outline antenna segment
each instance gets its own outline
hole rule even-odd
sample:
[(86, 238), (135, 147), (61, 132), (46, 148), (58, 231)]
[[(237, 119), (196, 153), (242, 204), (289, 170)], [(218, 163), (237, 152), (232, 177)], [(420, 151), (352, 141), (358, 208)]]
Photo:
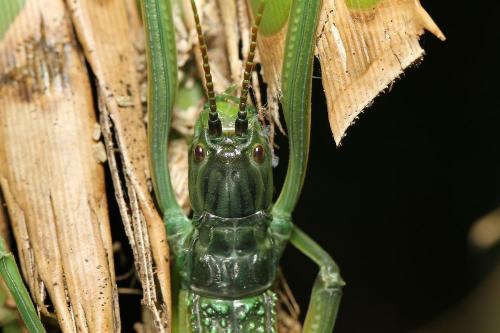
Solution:
[(210, 109), (208, 122), (209, 128), (209, 132), (211, 135), (220, 136), (222, 133), (222, 127), (217, 110), (214, 88), (209, 62), (208, 56), (207, 45), (203, 33), (196, 5), (195, 0), (191, 0), (191, 5), (195, 21), (198, 38), (199, 46), (202, 55), (204, 75), (206, 84), (207, 95)]
[(257, 43), (257, 36), (259, 27), (262, 17), (265, 5), (265, 1), (261, 0), (258, 11), (251, 29), (251, 40), (250, 47), (245, 66), (239, 105), (239, 110), (237, 118), (235, 122), (235, 131), (237, 135), (241, 135), (246, 132), (248, 127), (247, 110), (247, 99), (249, 90), (250, 80), (250, 75), (253, 69), (254, 65), (255, 50)]

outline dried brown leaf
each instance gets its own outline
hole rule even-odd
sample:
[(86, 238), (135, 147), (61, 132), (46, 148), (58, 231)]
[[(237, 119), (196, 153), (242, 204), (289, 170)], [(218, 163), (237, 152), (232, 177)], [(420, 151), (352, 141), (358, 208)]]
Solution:
[(101, 124), (116, 197), (127, 236), (131, 245), (137, 270), (144, 290), (143, 303), (150, 311), (159, 332), (168, 332), (171, 315), (169, 257), (164, 224), (155, 207), (148, 185), (150, 178), (147, 155), (147, 138), (141, 102), (138, 67), (140, 59), (136, 49), (142, 49), (144, 41), (136, 7), (133, 2), (120, 0), (111, 0), (103, 2), (88, 0), (72, 0), (66, 2), (70, 9), (78, 38), (82, 45), (85, 55), (96, 78)]
[[(380, 92), (387, 88), (405, 69), (423, 56), (424, 52), (417, 41), (426, 29), (444, 41), (444, 36), (427, 12), (423, 9), (418, 0), (381, 0), (377, 6), (368, 10), (350, 10), (344, 0), (324, 0), (317, 33), (318, 37), (316, 52), (321, 64), (323, 84), (327, 100), (330, 125), (335, 141), (339, 144), (347, 129)], [(262, 55), (263, 75), (268, 87), (269, 110), (280, 129), (278, 110), (278, 100), (281, 96), (280, 85), (284, 46), (287, 29), (285, 25), (280, 32), (271, 36), (260, 36), (259, 41), (259, 48), (267, 51)]]
[(0, 183), (8, 208), (18, 248), (22, 271), (38, 307), (43, 314), (51, 316), (45, 304), (48, 293), (63, 332), (120, 332), (119, 315), (105, 188), (103, 167), (94, 155), (95, 147), (101, 143), (92, 138), (96, 121), (87, 71), (73, 34), (64, 3), (59, 0), (31, 0), (0, 43), (0, 175)]
[[(229, 35), (232, 41), (238, 36), (233, 32), (224, 30), (226, 26), (235, 27), (227, 17), (224, 21), (227, 25), (219, 23), (222, 21), (222, 14), (218, 5), (218, 0), (199, 0), (196, 1), (202, 27), (208, 47), (209, 61), (213, 78), (214, 88), (217, 93), (223, 92), (232, 85), (231, 72), (238, 60), (239, 59), (229, 58), (228, 49), (234, 51), (233, 47), (228, 45), (225, 38)], [(189, 33), (192, 55), (196, 60), (198, 67), (198, 72), (203, 74), (203, 64), (201, 55), (197, 43), (198, 39), (197, 37), (193, 15), (192, 13), (190, 0), (182, 0), (182, 8), (185, 30)], [(232, 5), (227, 8), (236, 15), (236, 8)], [(201, 75), (202, 81), (205, 76)], [(225, 14), (230, 14), (226, 10)], [(229, 54), (235, 55), (233, 52)]]
[(347, 129), (363, 109), (367, 107), (378, 94), (389, 86), (405, 69), (423, 56), (424, 52), (418, 41), (426, 28), (444, 41), (444, 36), (417, 0), (381, 0), (373, 9), (355, 10), (349, 9), (344, 0), (324, 0), (318, 32), (317, 50), (321, 64), (323, 84), (327, 100), (330, 125), (336, 142), (339, 144)]
[(224, 39), (226, 47), (227, 61), (229, 62), (230, 74), (229, 76), (232, 82), (240, 82), (242, 77), (241, 68), (241, 61), (239, 58), (239, 53), (238, 46), (240, 37), (239, 34), (237, 17), (237, 10), (236, 3), (233, 1), (217, 0), (218, 7), (220, 12), (221, 22), (223, 27)]
[(189, 198), (188, 177), (187, 178), (188, 170), (188, 149), (189, 149), (187, 141), (183, 138), (170, 140), (169, 145), (169, 151), (168, 162), (171, 175), (171, 179), (177, 200), (185, 213), (189, 213), (191, 207)]
[(0, 190), (0, 237), (5, 240), (5, 246), (8, 251), (10, 248), (9, 237), (10, 239), (9, 226), (8, 217), (5, 204)]
[(278, 327), (279, 333), (300, 333), (302, 330), (302, 326), (299, 319), (300, 312), (300, 308), (281, 270), (279, 270), (278, 274), (276, 290), (278, 297), (277, 311), (278, 323)]

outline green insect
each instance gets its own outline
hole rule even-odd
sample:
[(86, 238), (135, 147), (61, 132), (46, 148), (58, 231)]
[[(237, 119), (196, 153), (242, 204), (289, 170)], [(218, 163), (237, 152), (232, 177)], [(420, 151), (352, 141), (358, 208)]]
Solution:
[(262, 0), (252, 28), (251, 48), (246, 63), (240, 98), (232, 96), (231, 91), (215, 96), (206, 47), (194, 0), (191, 1), (203, 58), (208, 102), (197, 121), (192, 147), (189, 153), (189, 192), (194, 214), (192, 220), (185, 216), (176, 201), (167, 166), (167, 143), (177, 84), (177, 62), (171, 3), (163, 0), (142, 0), (142, 10), (147, 33), (149, 81), (149, 136), (150, 156), (155, 194), (166, 224), (171, 250), (175, 259), (174, 276), (173, 332), (214, 332), (226, 333), (277, 332), (275, 305), (276, 296), (271, 289), (283, 251), (288, 241), (319, 265), (320, 270), (313, 288), (303, 333), (330, 333), (333, 329), (340, 300), (343, 283), (337, 265), (325, 251), (292, 223), (292, 213), (300, 194), (306, 170), (309, 144), (311, 83), (315, 38), (321, 0), (292, 0), (290, 11), (282, 76), (283, 106), (290, 143), (290, 159), (284, 185), (276, 203), (272, 203), (273, 180), (272, 175), (271, 148), (255, 109), (247, 104), (249, 77), (252, 69), (258, 28), (264, 9)]

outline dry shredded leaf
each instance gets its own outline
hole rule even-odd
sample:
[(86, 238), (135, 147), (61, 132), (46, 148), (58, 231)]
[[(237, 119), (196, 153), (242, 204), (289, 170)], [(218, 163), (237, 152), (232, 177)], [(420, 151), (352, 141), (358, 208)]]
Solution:
[[(327, 100), (330, 125), (335, 141), (339, 144), (347, 129), (380, 92), (387, 88), (409, 66), (421, 58), (425, 54), (418, 41), (425, 28), (444, 41), (444, 36), (427, 12), (423, 9), (418, 0), (381, 0), (375, 8), (367, 10), (350, 10), (344, 0), (324, 0), (319, 22), (316, 53), (320, 60), (323, 84)], [(280, 85), (284, 46), (287, 29), (285, 25), (280, 32), (272, 36), (259, 36), (259, 47), (266, 50), (262, 57), (264, 79), (268, 83), (269, 109), (279, 127), (278, 100), (281, 96)]]
[(236, 3), (233, 1), (217, 0), (218, 7), (220, 12), (221, 21), (223, 29), (224, 37), (226, 48), (227, 60), (229, 63), (231, 82), (240, 82), (242, 77), (241, 68), (241, 62), (239, 58), (239, 52), (238, 47), (240, 35), (239, 34), (237, 18), (237, 10)]
[(267, 51), (260, 54), (262, 66), (262, 73), (264, 80), (267, 84), (268, 111), (273, 121), (282, 133), (286, 133), (285, 132), (280, 120), (279, 108), (281, 95), (281, 72), (284, 56), (284, 52), (285, 42), (288, 26), (286, 23), (283, 28), (277, 33), (271, 36), (259, 36), (258, 41), (258, 48)]
[[(221, 14), (218, 8), (217, 0), (199, 0), (196, 1), (202, 27), (206, 41), (208, 45), (208, 51), (210, 66), (213, 77), (214, 88), (217, 93), (223, 92), (231, 85), (230, 70), (229, 64), (237, 62), (234, 60), (229, 60), (227, 54), (227, 50), (225, 38), (224, 25), (220, 24), (221, 20)], [(203, 65), (202, 58), (197, 45), (198, 40), (195, 28), (195, 24), (191, 8), (191, 4), (189, 0), (182, 0), (183, 23), (186, 31), (188, 31), (192, 54), (196, 60), (198, 67), (198, 72), (203, 74)], [(204, 75), (200, 76), (204, 81)]]
[(7, 215), (6, 207), (4, 207), (4, 201), (0, 190), (0, 237), (5, 240), (5, 245), (7, 250), (11, 249), (10, 248), (9, 237), (10, 237), (9, 228), (8, 216)]
[(300, 308), (281, 270), (279, 270), (278, 274), (276, 291), (278, 296), (277, 312), (278, 322), (278, 327), (279, 333), (300, 333), (302, 330), (302, 326), (299, 319), (300, 312)]
[(169, 152), (168, 161), (172, 184), (179, 204), (185, 213), (189, 213), (191, 207), (189, 197), (188, 179), (187, 175), (188, 171), (188, 142), (183, 138), (175, 139), (169, 141)]
[(418, 41), (425, 28), (444, 41), (443, 34), (417, 0), (381, 0), (373, 9), (361, 10), (350, 10), (344, 0), (324, 0), (318, 32), (317, 50), (321, 64), (323, 84), (327, 100), (330, 125), (336, 142), (339, 144), (347, 129), (363, 109), (367, 107), (378, 94), (389, 86), (405, 69), (423, 56), (424, 52)]
[(23, 274), (39, 309), (44, 315), (53, 316), (46, 307), (49, 296), (63, 332), (120, 332), (120, 326), (109, 223), (108, 219), (103, 167), (94, 154), (95, 146), (101, 144), (92, 137), (96, 121), (87, 71), (72, 32), (72, 28), (64, 3), (59, 0), (30, 0), (0, 43), (0, 175), (0, 184), (6, 201), (16, 240)]
[(141, 102), (140, 77), (137, 72), (139, 60), (137, 49), (142, 47), (144, 40), (136, 7), (133, 1), (113, 0), (98, 2), (91, 0), (72, 0), (66, 2), (70, 9), (78, 38), (95, 77), (99, 99), (100, 119), (116, 197), (127, 236), (131, 245), (137, 271), (143, 287), (143, 303), (151, 312), (152, 317), (159, 332), (168, 332), (171, 315), (169, 256), (164, 224), (155, 207), (148, 185), (150, 178), (147, 154), (147, 138)]

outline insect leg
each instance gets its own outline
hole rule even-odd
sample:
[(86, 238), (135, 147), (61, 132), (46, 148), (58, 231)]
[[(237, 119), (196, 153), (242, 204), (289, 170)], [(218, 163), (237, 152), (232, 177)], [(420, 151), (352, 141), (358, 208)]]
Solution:
[(141, 0), (143, 19), (145, 23), (147, 42), (148, 78), (148, 131), (150, 167), (156, 199), (165, 221), (172, 249), (175, 254), (191, 230), (191, 224), (177, 203), (171, 182), (167, 161), (168, 151), (168, 141), (178, 81), (176, 48), (171, 1), (151, 0)]
[(283, 108), (289, 140), (289, 159), (287, 172), (284, 184), (280, 194), (272, 210), (273, 220), (270, 226), (270, 230), (274, 239), (277, 258), (281, 257), (282, 252), (292, 233), (293, 227), (291, 216), (301, 192), (306, 172), (309, 149), (310, 131), (312, 77), (314, 51), (316, 31), (321, 4), (321, 0), (311, 0), (307, 1), (293, 0), (290, 11), (285, 49), (285, 55), (282, 70), (282, 87), (283, 95), (281, 101)]
[(290, 241), (295, 247), (317, 264), (321, 268), (314, 284), (303, 330), (303, 333), (331, 333), (334, 327), (342, 294), (342, 288), (345, 284), (340, 275), (339, 268), (327, 252), (306, 234), (295, 226)]
[(178, 325), (184, 325), (176, 319), (186, 311), (179, 302), (179, 280), (184, 272), (183, 268), (184, 264), (186, 241), (192, 230), (191, 222), (185, 215), (177, 202), (171, 181), (167, 163), (168, 151), (168, 141), (178, 82), (176, 47), (172, 9), (173, 2), (169, 0), (141, 0), (141, 6), (146, 35), (148, 71), (148, 143), (151, 174), (156, 199), (166, 225), (169, 245), (171, 250), (175, 257), (175, 264), (172, 276), (173, 282), (172, 303), (172, 321), (171, 326), (173, 332), (186, 332), (188, 328)]
[(291, 7), (286, 40), (285, 53), (282, 71), (282, 86), (283, 96), (281, 100), (284, 113), (289, 141), (289, 159), (287, 173), (282, 190), (273, 209), (273, 215), (289, 214), (293, 211), (301, 191), (306, 171), (309, 149), (311, 106), (312, 72), (313, 68), (314, 49), (316, 37), (316, 31), (321, 4), (321, 0), (294, 0)]

